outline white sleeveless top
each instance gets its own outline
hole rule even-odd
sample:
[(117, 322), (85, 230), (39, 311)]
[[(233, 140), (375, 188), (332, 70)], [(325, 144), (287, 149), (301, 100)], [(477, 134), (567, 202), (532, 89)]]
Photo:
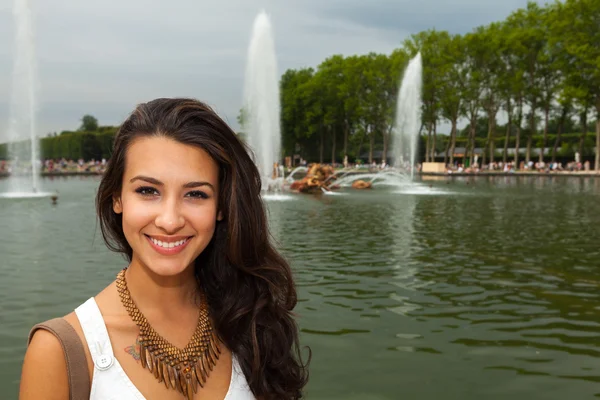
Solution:
[[(114, 355), (104, 320), (93, 296), (74, 310), (83, 330), (94, 365), (93, 377), (91, 387), (90, 400), (146, 400), (130, 380)], [(235, 355), (232, 355), (232, 371), (230, 385), (224, 400), (255, 400)]]

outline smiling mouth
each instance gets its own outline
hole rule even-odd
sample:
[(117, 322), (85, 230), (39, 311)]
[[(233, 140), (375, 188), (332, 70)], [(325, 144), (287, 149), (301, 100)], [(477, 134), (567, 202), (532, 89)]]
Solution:
[(153, 244), (161, 248), (166, 249), (172, 249), (184, 246), (192, 237), (191, 236), (186, 238), (175, 241), (162, 241), (152, 237), (153, 236), (145, 235)]

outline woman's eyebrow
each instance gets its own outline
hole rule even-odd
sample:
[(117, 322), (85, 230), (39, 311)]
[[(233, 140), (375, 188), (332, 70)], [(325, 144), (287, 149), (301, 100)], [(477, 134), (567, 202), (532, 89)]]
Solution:
[[(131, 183), (135, 182), (136, 180), (140, 180), (159, 186), (165, 185), (160, 181), (154, 178), (142, 175), (138, 175), (131, 179), (130, 182)], [(204, 186), (209, 186), (214, 192), (214, 187), (211, 183), (204, 181), (194, 181), (183, 184), (183, 188), (194, 188)]]

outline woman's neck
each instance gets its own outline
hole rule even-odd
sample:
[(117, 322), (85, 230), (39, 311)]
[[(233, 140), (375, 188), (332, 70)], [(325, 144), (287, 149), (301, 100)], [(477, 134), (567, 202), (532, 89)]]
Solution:
[(194, 273), (194, 269), (192, 265), (186, 269), (180, 274), (172, 276), (164, 276), (156, 274), (150, 269), (135, 260), (133, 260), (127, 269), (125, 275), (126, 283), (132, 298), (140, 311), (146, 315), (150, 314), (167, 315), (172, 314), (174, 310), (184, 310), (191, 307), (196, 307), (198, 303), (198, 288)]

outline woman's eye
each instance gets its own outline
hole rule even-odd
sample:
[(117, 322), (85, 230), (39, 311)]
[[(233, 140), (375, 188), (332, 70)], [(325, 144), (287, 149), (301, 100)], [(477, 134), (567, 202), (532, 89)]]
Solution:
[(158, 191), (155, 189), (151, 187), (141, 187), (137, 189), (136, 188), (136, 193), (138, 193), (144, 196), (152, 196), (158, 194)]
[(207, 199), (208, 197), (208, 196), (205, 192), (201, 191), (194, 191), (187, 193), (187, 196), (194, 198), (198, 198)]

